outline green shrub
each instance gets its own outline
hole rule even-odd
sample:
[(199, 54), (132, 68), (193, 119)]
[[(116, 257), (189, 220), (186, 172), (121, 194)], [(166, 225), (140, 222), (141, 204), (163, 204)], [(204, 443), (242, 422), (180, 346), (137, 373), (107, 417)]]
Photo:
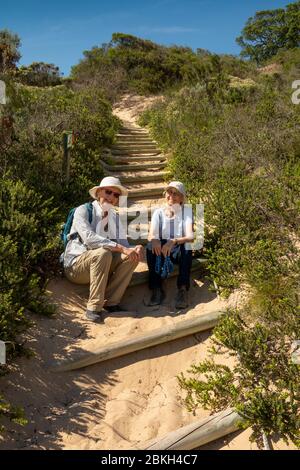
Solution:
[[(211, 351), (214, 357), (224, 351), (225, 346), (235, 358), (233, 367), (224, 366), (211, 359), (194, 366), (188, 371), (188, 378), (183, 373), (178, 377), (180, 386), (186, 393), (185, 403), (190, 411), (194, 411), (200, 405), (215, 412), (228, 407), (233, 407), (244, 418), (243, 427), (252, 426), (251, 440), (256, 440), (261, 445), (262, 432), (269, 436), (279, 435), (286, 441), (290, 440), (300, 448), (299, 411), (300, 388), (299, 383), (299, 366), (291, 362), (291, 339), (297, 337), (299, 330), (299, 323), (290, 323), (288, 318), (283, 321), (271, 323), (253, 323), (253, 317), (250, 323), (239, 312), (232, 310), (221, 321), (214, 331), (214, 346)], [(288, 337), (284, 322), (291, 326)]]
[(58, 235), (57, 230), (53, 233), (54, 228), (58, 222), (57, 210), (52, 208), (52, 199), (46, 200), (40, 195), (27, 187), (19, 180), (1, 179), (1, 191), (0, 205), (1, 227), (0, 235), (1, 241), (1, 278), (0, 291), (2, 298), (0, 319), (0, 340), (14, 342), (18, 333), (28, 326), (28, 321), (25, 311), (38, 312), (48, 311), (47, 306), (43, 307), (43, 286), (40, 281), (39, 270), (43, 263), (45, 256), (57, 247), (56, 235)]
[[(0, 394), (0, 417), (4, 417), (9, 419), (13, 422), (20, 425), (24, 425), (28, 422), (24, 415), (24, 414), (23, 410), (19, 407), (12, 406), (12, 405), (3, 399)], [(0, 426), (0, 432), (4, 432), (4, 426)]]
[[(214, 345), (211, 359), (193, 366), (187, 378), (182, 374), (178, 380), (186, 395), (186, 405), (191, 412), (200, 405), (215, 412), (232, 405), (245, 419), (244, 426), (252, 426), (252, 438), (261, 443), (261, 431), (272, 436), (276, 433), (300, 447), (299, 422), (300, 385), (299, 380), (299, 366), (293, 363), (291, 357), (291, 343), (299, 337), (300, 326), (299, 303), (300, 267), (298, 246), (300, 233), (299, 153), (300, 107), (292, 105), (287, 75), (280, 77), (258, 77), (255, 86), (251, 92), (232, 95), (225, 77), (220, 74), (213, 80), (204, 80), (195, 86), (185, 87), (171, 95), (166, 101), (147, 110), (141, 118), (141, 123), (150, 126), (151, 133), (165, 151), (171, 151), (173, 158), (169, 159), (169, 167), (174, 179), (179, 179), (186, 184), (192, 203), (205, 203), (205, 216), (206, 226), (204, 251), (209, 261), (209, 277), (216, 281), (222, 295), (227, 296), (235, 289), (242, 287), (245, 291), (247, 301), (237, 310), (231, 310), (214, 330)], [(235, 357), (231, 368), (216, 362), (217, 354), (227, 351)]]
[[(233, 74), (243, 78), (248, 73), (252, 72), (253, 66), (247, 62), (232, 56), (218, 56), (210, 53), (204, 54), (194, 53), (191, 48), (176, 46), (167, 47), (131, 35), (120, 33), (114, 33), (109, 44), (104, 44), (100, 47), (94, 47), (91, 51), (84, 51), (84, 57), (79, 64), (73, 67), (71, 75), (75, 83), (81, 84), (88, 83), (97, 83), (103, 90), (106, 96), (113, 101), (117, 100), (121, 93), (127, 90), (144, 94), (154, 94), (171, 89), (175, 89), (183, 85), (190, 85), (222, 73), (226, 75)], [(113, 93), (111, 89), (117, 90)]]
[[(75, 92), (63, 86), (51, 88), (41, 88), (18, 86), (14, 93), (14, 103), (8, 111), (12, 112), (14, 117), (14, 137), (11, 144), (4, 149), (0, 157), (0, 168), (2, 175), (8, 171), (15, 178), (20, 178), (28, 185), (43, 194), (51, 195), (54, 199), (52, 204), (57, 207), (63, 200), (64, 212), (69, 205), (79, 202), (82, 197), (87, 198), (87, 188), (102, 178), (103, 173), (99, 160), (102, 148), (112, 143), (119, 124), (118, 119), (112, 116), (110, 104), (103, 97), (102, 93), (94, 89), (86, 89)], [(63, 183), (62, 170), (63, 151), (62, 146), (62, 133), (66, 130), (72, 130), (78, 133), (78, 138), (71, 152), (70, 192)]]
[[(64, 86), (57, 86), (53, 88), (29, 87), (14, 83), (12, 79), (5, 75), (10, 100), (4, 108), (4, 116), (13, 118), (13, 129), (3, 129), (3, 138), (0, 142), (0, 315), (0, 340), (7, 342), (8, 366), (0, 368), (0, 373), (7, 372), (14, 357), (26, 352), (22, 346), (22, 333), (32, 325), (29, 314), (51, 314), (55, 310), (47, 301), (44, 288), (47, 280), (60, 269), (58, 259), (61, 249), (59, 238), (60, 226), (65, 219), (69, 209), (88, 199), (88, 188), (95, 185), (104, 176), (99, 160), (103, 147), (113, 142), (115, 134), (119, 126), (119, 120), (112, 115), (111, 105), (96, 88), (91, 88), (74, 91)], [(65, 184), (62, 172), (62, 133), (66, 130), (74, 130), (79, 134), (71, 153), (71, 168), (69, 186)], [(11, 405), (1, 397), (0, 404), (0, 417), (7, 417), (22, 425), (26, 422), (21, 410)]]

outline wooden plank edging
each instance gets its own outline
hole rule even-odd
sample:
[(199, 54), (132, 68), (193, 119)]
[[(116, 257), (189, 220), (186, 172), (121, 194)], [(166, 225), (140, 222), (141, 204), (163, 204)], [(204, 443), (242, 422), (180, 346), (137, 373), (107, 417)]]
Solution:
[[(147, 282), (148, 280), (149, 274), (148, 269), (147, 271), (139, 272), (134, 272), (132, 278), (130, 282), (129, 287), (131, 287), (143, 284)], [(199, 271), (205, 268), (206, 264), (208, 263), (208, 259), (204, 258), (196, 258), (192, 260), (192, 262), (191, 273)], [(174, 271), (170, 274), (169, 278), (175, 277), (178, 273), (178, 265), (174, 265)], [(136, 243), (136, 244), (141, 242), (139, 240), (134, 242)]]
[(244, 419), (236, 412), (232, 409), (228, 409), (226, 410), (178, 429), (159, 439), (154, 440), (144, 449), (149, 450), (192, 450), (230, 434), (240, 429), (239, 425)]
[(215, 311), (187, 320), (171, 324), (152, 331), (146, 334), (130, 338), (122, 341), (118, 341), (104, 346), (101, 345), (103, 336), (99, 336), (97, 344), (91, 350), (81, 352), (79, 356), (73, 358), (71, 357), (54, 363), (49, 369), (53, 372), (64, 372), (79, 369), (114, 358), (122, 356), (164, 343), (171, 341), (203, 331), (208, 330), (214, 327), (225, 313), (224, 311)]

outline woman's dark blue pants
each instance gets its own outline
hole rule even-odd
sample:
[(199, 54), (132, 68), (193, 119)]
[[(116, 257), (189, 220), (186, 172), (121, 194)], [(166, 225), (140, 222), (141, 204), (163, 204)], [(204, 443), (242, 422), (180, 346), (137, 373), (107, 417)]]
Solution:
[[(177, 287), (179, 288), (184, 287), (188, 290), (190, 287), (190, 275), (192, 260), (192, 250), (185, 250), (184, 244), (180, 245), (180, 250), (175, 260), (171, 253), (171, 260), (174, 264), (178, 264), (179, 268), (179, 273), (177, 279)], [(148, 243), (146, 252), (147, 256), (147, 261), (149, 272), (149, 289), (161, 288), (162, 282), (160, 275), (155, 272), (156, 259), (156, 255), (152, 253), (151, 241), (150, 243)], [(162, 240), (162, 246), (168, 241), (166, 240)], [(162, 254), (162, 263), (164, 262), (164, 258)]]

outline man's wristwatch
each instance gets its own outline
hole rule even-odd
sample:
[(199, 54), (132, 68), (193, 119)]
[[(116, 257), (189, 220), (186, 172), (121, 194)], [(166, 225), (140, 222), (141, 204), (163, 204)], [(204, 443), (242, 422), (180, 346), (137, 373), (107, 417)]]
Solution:
[(176, 237), (174, 240), (173, 238), (174, 245), (177, 245), (178, 243), (178, 241)]

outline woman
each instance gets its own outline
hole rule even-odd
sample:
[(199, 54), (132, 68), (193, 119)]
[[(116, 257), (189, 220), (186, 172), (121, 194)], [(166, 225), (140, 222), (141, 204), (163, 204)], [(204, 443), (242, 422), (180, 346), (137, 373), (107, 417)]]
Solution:
[(164, 298), (164, 292), (162, 288), (162, 279), (167, 277), (169, 272), (172, 270), (174, 262), (179, 265), (179, 274), (177, 280), (177, 292), (175, 304), (175, 308), (186, 308), (188, 305), (188, 292), (190, 285), (190, 272), (192, 260), (192, 253), (190, 243), (194, 240), (193, 229), (192, 208), (184, 205), (186, 194), (184, 184), (175, 180), (169, 184), (165, 190), (165, 205), (154, 211), (151, 222), (147, 248), (147, 260), (149, 271), (149, 286), (152, 291), (152, 294), (149, 305), (160, 305)]

